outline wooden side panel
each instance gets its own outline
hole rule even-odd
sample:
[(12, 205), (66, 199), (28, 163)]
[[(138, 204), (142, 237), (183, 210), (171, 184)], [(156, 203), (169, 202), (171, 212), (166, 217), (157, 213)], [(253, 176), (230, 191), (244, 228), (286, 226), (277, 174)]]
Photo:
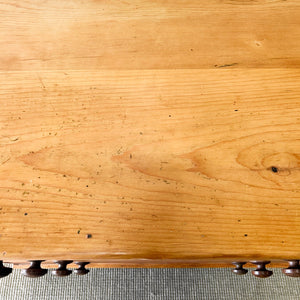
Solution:
[(0, 256), (4, 259), (66, 259), (141, 258), (154, 259), (257, 258), (296, 258), (299, 254), (299, 229), (300, 133), (300, 72), (296, 69), (227, 69), (205, 70), (143, 70), (56, 71), (0, 72), (0, 161)]
[(97, 69), (183, 69), (236, 67), (241, 68), (255, 67), (278, 68), (286, 67), (298, 68), (300, 64), (300, 5), (298, 0), (281, 1), (261, 0), (257, 1), (243, 0), (204, 1), (192, 0), (185, 1), (173, 0), (93, 1), (74, 0), (70, 1), (52, 0), (42, 1), (38, 0), (20, 1), (5, 0), (0, 3), (0, 51), (0, 70)]

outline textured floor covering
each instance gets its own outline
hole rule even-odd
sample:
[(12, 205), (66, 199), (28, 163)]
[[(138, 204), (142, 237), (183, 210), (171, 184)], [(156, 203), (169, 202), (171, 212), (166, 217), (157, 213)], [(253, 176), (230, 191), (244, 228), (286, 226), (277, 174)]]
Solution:
[(89, 299), (122, 299), (138, 300), (149, 299), (185, 299), (189, 300), (196, 299), (228, 299), (232, 300), (239, 299), (249, 299), (253, 300), (268, 299), (276, 300), (283, 299), (300, 299), (300, 279), (289, 278), (281, 274), (280, 269), (274, 271), (274, 275), (267, 279), (258, 279), (249, 274), (242, 276), (237, 276), (231, 273), (229, 269), (97, 269), (82, 277), (74, 275), (64, 278), (57, 278), (49, 274), (42, 278), (36, 279), (24, 278), (19, 270), (14, 270), (13, 274), (6, 278), (1, 279), (0, 299), (15, 300), (23, 299), (40, 300)]

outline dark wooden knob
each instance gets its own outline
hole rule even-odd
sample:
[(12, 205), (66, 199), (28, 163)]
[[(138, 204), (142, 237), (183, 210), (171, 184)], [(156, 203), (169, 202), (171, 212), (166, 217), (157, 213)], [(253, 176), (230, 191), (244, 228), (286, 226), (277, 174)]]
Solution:
[(292, 261), (288, 261), (290, 267), (282, 269), (282, 272), (286, 275), (292, 277), (300, 277), (300, 271), (299, 260), (294, 260)]
[(89, 270), (84, 267), (88, 264), (90, 263), (88, 262), (75, 262), (79, 267), (79, 268), (74, 270), (74, 273), (78, 275), (85, 275), (90, 272), (89, 271)]
[(41, 266), (42, 261), (38, 261), (36, 260), (34, 261), (30, 261), (31, 264), (29, 268), (27, 269), (22, 270), (22, 274), (27, 277), (34, 278), (40, 277), (45, 275), (48, 271), (47, 269), (42, 269)]
[(243, 265), (247, 263), (245, 262), (233, 262), (232, 265), (233, 263), (236, 267), (233, 269), (232, 270), (233, 273), (237, 275), (245, 275), (248, 271), (248, 270), (243, 268)]
[(271, 262), (269, 261), (252, 261), (250, 262), (256, 265), (257, 265), (257, 269), (252, 271), (252, 274), (257, 277), (261, 278), (265, 278), (270, 277), (273, 273), (271, 270), (267, 270), (265, 266)]
[(0, 278), (6, 277), (7, 276), (12, 273), (12, 268), (6, 267), (3, 265), (3, 261), (0, 261)]
[(72, 261), (54, 261), (60, 266), (57, 269), (52, 271), (52, 274), (59, 277), (64, 277), (69, 275), (73, 272), (72, 271), (66, 268), (68, 264), (72, 263)]

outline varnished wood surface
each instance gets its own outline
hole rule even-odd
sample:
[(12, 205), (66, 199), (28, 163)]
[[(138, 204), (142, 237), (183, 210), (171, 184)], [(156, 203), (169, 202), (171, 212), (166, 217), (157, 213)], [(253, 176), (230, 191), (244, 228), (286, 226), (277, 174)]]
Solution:
[(0, 35), (1, 39), (0, 70), (0, 255), (4, 261), (41, 260), (76, 260), (93, 261), (117, 259), (183, 261), (187, 260), (217, 261), (292, 259), (299, 259), (300, 141), (300, 52), (299, 37), (300, 9), (298, 1), (137, 1), (125, 2), (105, 1), (5, 1), (0, 3)]
[(22, 1), (6, 0), (0, 2), (0, 23), (1, 51), (0, 68), (4, 70), (87, 69), (167, 69), (185, 68), (260, 67), (276, 68), (281, 67), (299, 68), (300, 63), (299, 37), (300, 39), (299, 22), (300, 4), (298, 0), (214, 0), (208, 1), (184, 0), (160, 0), (106, 1), (86, 0), (49, 0), (45, 1), (33, 0)]

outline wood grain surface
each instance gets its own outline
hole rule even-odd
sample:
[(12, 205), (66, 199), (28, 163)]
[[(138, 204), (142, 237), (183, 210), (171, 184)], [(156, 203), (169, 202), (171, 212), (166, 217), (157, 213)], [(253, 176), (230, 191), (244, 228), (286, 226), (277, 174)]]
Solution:
[(237, 67), (260, 67), (277, 68), (285, 67), (298, 68), (300, 64), (300, 28), (299, 24), (300, 4), (299, 0), (184, 0), (133, 0), (129, 1), (65, 0), (29, 0), (25, 1), (1, 0), (0, 5), (0, 31), (1, 49), (0, 68), (4, 70), (95, 69), (184, 69)]
[(119, 260), (144, 264), (152, 260), (176, 262), (227, 262), (238, 259), (299, 259), (300, 158), (300, 1), (237, 0), (219, 1), (60, 1), (23, 1), (1, 1), (0, 9), (0, 258), (6, 261), (20, 261), (30, 259), (65, 259), (110, 262)]

